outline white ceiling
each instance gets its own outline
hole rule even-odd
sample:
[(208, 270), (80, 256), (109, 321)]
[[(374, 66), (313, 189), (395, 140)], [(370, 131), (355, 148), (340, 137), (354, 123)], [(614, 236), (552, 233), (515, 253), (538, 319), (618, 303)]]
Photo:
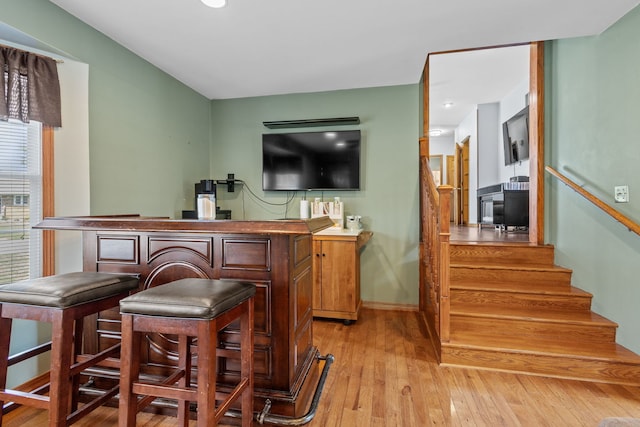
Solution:
[[(430, 129), (438, 128), (448, 134), (479, 104), (498, 102), (529, 78), (529, 61), (530, 49), (529, 44), (509, 47), (430, 55), (429, 60), (430, 81), (429, 96), (430, 104), (429, 111)], [(452, 103), (452, 106), (445, 107), (444, 103)]]
[(220, 99), (418, 83), (427, 54), (431, 52), (580, 36), (600, 33), (638, 4), (640, 0), (454, 0), (228, 0), (228, 5), (221, 9), (208, 8), (197, 0), (49, 0), (210, 99)]

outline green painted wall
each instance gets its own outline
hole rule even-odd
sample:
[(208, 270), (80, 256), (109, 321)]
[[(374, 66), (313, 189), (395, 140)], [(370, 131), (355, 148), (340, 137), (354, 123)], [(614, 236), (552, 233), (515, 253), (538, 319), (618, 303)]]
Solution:
[[(139, 213), (145, 215), (178, 216), (181, 210), (191, 205), (194, 182), (209, 174), (209, 117), (210, 101), (185, 86), (46, 0), (3, 0), (0, 9), (0, 21), (40, 41), (37, 47), (41, 50), (45, 44), (89, 66), (89, 98), (88, 103), (91, 213)], [(12, 353), (29, 348), (37, 342), (46, 342), (49, 335), (49, 325), (37, 325), (26, 321), (16, 323), (13, 329)], [(9, 385), (19, 384), (48, 369), (45, 357), (38, 361), (29, 361), (10, 368)], [(58, 233), (57, 242), (65, 248), (57, 256), (58, 260), (72, 254), (78, 257), (77, 246), (69, 247), (69, 235)], [(74, 176), (74, 156), (56, 159), (56, 167), (62, 166), (66, 176)], [(55, 210), (69, 214), (85, 214), (88, 212), (71, 212), (78, 205), (77, 201), (62, 204), (57, 196)], [(74, 138), (57, 138), (56, 153), (74, 150), (60, 145)], [(66, 124), (63, 114), (63, 130), (73, 133)], [(86, 99), (79, 100), (78, 104), (86, 104)], [(78, 194), (77, 198), (83, 198), (86, 194)]]
[(178, 217), (183, 209), (190, 207), (192, 203), (193, 183), (209, 173), (209, 115), (210, 101), (46, 0), (2, 0), (1, 21), (89, 65), (89, 103), (91, 206), (91, 214), (122, 213), (134, 213)]
[[(640, 144), (638, 140), (640, 127), (640, 8), (636, 8), (600, 36), (557, 41), (546, 44), (546, 152), (547, 162), (585, 188), (635, 221), (640, 223)], [(632, 233), (564, 185), (547, 176), (546, 224), (547, 240), (556, 246), (556, 263), (574, 270), (573, 284), (594, 294), (593, 311), (619, 323), (618, 342), (636, 352), (640, 352), (640, 236)], [(630, 204), (615, 204), (612, 199), (615, 185), (629, 185)]]
[[(418, 304), (418, 249), (419, 227), (418, 172), (418, 84), (400, 86), (214, 101), (212, 109), (212, 139), (211, 162), (212, 178), (220, 179), (233, 172), (237, 179), (244, 180), (255, 194), (271, 203), (283, 204), (288, 195), (275, 192), (263, 193), (261, 177), (261, 133), (273, 132), (262, 125), (262, 121), (359, 116), (363, 141), (361, 163), (361, 190), (354, 192), (323, 192), (324, 199), (331, 199), (337, 195), (344, 201), (346, 214), (362, 215), (366, 228), (374, 232), (374, 236), (362, 254), (361, 284), (363, 300), (399, 304)], [(299, 216), (299, 202), (303, 193), (296, 194), (293, 201), (286, 206), (265, 205), (250, 195), (247, 188), (231, 193), (218, 188), (218, 204), (224, 209), (232, 209), (234, 219), (273, 219)], [(307, 200), (322, 196), (321, 192), (307, 192)], [(312, 131), (319, 128), (304, 128), (295, 130)], [(355, 127), (338, 127), (342, 129), (351, 129)]]

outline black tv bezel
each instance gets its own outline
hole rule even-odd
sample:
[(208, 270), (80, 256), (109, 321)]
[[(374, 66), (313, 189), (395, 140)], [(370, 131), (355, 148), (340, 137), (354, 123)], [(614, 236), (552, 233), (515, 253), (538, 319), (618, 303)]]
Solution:
[[(362, 132), (358, 129), (346, 129), (342, 130), (324, 130), (304, 132), (304, 131), (283, 132), (265, 133), (262, 134), (262, 172), (262, 188), (264, 192), (279, 191), (357, 191), (361, 190), (362, 182), (361, 175), (362, 169), (361, 165), (362, 159)], [(266, 188), (265, 185), (265, 138), (275, 135), (293, 135), (324, 134), (328, 132), (331, 132), (339, 134), (344, 133), (358, 133), (357, 144), (357, 181), (355, 186), (341, 187), (335, 187), (313, 186), (308, 188), (304, 187), (296, 188), (297, 187), (277, 188), (272, 187)]]
[[(530, 156), (529, 151), (529, 106), (527, 106), (502, 123), (504, 158), (505, 166), (509, 166), (517, 163), (523, 160), (527, 160)], [(526, 156), (520, 157), (518, 147), (513, 147), (510, 140), (508, 126), (509, 128), (509, 123), (513, 123), (523, 117), (525, 121), (526, 132), (525, 136), (526, 136), (525, 144), (527, 149), (526, 152)], [(514, 148), (516, 149), (514, 154)]]

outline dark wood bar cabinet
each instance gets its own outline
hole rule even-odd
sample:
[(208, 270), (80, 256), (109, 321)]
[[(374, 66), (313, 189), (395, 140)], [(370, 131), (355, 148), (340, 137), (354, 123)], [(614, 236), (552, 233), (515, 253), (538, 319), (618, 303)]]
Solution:
[[(271, 413), (286, 417), (300, 417), (307, 411), (320, 377), (319, 351), (313, 344), (312, 311), (313, 276), (312, 271), (312, 233), (333, 225), (328, 217), (305, 220), (243, 221), (225, 221), (175, 220), (129, 216), (101, 217), (57, 217), (44, 219), (37, 228), (57, 230), (77, 230), (83, 233), (83, 270), (139, 274), (141, 290), (182, 278), (202, 278), (246, 280), (256, 284), (255, 315), (255, 388), (254, 411), (261, 411), (268, 399), (271, 403)], [(97, 353), (120, 339), (120, 319), (118, 309), (98, 313), (84, 323), (85, 353)], [(176, 357), (177, 343), (171, 336), (156, 334), (147, 337), (142, 356), (145, 362), (145, 373), (151, 375), (164, 373), (173, 365)], [(218, 364), (218, 383), (223, 389), (225, 383), (232, 384), (239, 375), (239, 327), (233, 323), (219, 335), (223, 355)], [(109, 382), (109, 376), (96, 374), (97, 381)], [(117, 369), (118, 363), (114, 359), (111, 368)]]

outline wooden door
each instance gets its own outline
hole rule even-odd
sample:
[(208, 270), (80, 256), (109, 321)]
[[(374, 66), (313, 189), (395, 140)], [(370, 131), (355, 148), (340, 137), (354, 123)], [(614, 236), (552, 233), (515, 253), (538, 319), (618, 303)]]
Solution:
[(461, 204), (461, 168), (462, 148), (460, 144), (456, 143), (455, 146), (454, 156), (453, 193), (453, 197), (454, 225), (460, 225), (462, 218), (461, 211), (462, 213)]
[[(455, 188), (454, 184), (455, 156), (451, 155), (446, 155), (446, 171), (445, 184), (451, 186)], [(453, 222), (454, 218), (455, 207), (454, 203), (451, 203), (450, 216), (450, 221)]]
[(455, 145), (454, 158), (454, 175), (453, 207), (454, 211), (453, 220), (455, 225), (464, 225), (469, 223), (469, 137), (466, 137), (461, 143)]
[(467, 137), (462, 141), (461, 160), (460, 158), (461, 166), (460, 182), (461, 204), (461, 217), (462, 221), (461, 224), (465, 225), (469, 224), (469, 148), (469, 137)]
[(321, 270), (322, 278), (322, 297), (321, 304), (323, 310), (346, 312), (351, 312), (355, 310), (356, 303), (355, 286), (355, 267), (356, 262), (355, 257), (354, 243), (327, 240), (322, 242), (321, 260), (322, 264)]
[(446, 171), (445, 184), (450, 186), (454, 185), (453, 181), (454, 167), (454, 156), (452, 155), (447, 155), (446, 158)]

